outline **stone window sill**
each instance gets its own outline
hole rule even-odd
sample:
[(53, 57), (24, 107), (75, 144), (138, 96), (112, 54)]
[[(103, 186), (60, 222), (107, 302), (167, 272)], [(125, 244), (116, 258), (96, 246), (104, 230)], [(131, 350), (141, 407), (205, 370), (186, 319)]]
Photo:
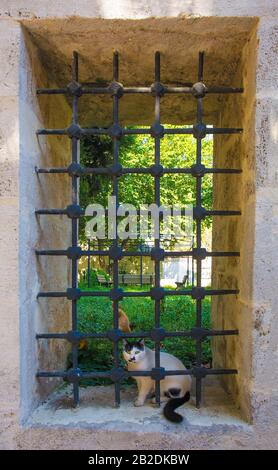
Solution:
[[(240, 428), (246, 430), (249, 426), (241, 417), (238, 409), (220, 385), (217, 378), (210, 376), (205, 380), (203, 393), (204, 397), (202, 407), (196, 410), (194, 394), (189, 403), (179, 408), (178, 412), (183, 415), (184, 419), (181, 425), (171, 424), (162, 415), (162, 405), (160, 409), (152, 405), (148, 400), (143, 407), (134, 407), (133, 402), (136, 395), (136, 388), (122, 389), (121, 408), (113, 408), (114, 392), (114, 386), (102, 386), (80, 388), (81, 395), (80, 406), (72, 409), (72, 398), (71, 387), (63, 387), (51, 395), (49, 399), (38, 407), (32, 414), (27, 422), (27, 426), (44, 426), (77, 428), (89, 428), (136, 432), (153, 432), (178, 431), (197, 428), (201, 429), (213, 427), (219, 429), (229, 426)], [(194, 383), (192, 389), (194, 390)]]

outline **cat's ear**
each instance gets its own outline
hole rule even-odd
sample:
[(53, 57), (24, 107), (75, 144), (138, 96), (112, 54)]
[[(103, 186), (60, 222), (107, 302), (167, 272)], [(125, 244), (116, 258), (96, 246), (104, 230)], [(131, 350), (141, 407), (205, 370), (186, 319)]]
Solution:
[(145, 345), (145, 341), (144, 338), (140, 338), (138, 341), (138, 344), (142, 347), (146, 346)]
[(123, 341), (123, 349), (125, 349), (128, 344), (128, 342), (124, 337), (122, 341)]

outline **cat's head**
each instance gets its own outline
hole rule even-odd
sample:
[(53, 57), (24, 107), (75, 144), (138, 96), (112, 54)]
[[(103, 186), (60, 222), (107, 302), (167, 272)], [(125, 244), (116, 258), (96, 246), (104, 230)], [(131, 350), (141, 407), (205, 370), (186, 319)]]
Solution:
[(137, 363), (141, 361), (145, 356), (145, 344), (143, 339), (141, 339), (137, 341), (128, 341), (124, 339), (123, 340), (123, 355), (126, 362), (131, 363)]

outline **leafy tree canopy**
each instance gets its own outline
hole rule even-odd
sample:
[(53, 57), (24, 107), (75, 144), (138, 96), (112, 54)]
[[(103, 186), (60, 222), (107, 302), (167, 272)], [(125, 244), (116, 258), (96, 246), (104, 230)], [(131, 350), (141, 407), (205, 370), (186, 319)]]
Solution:
[[(161, 164), (166, 168), (189, 167), (196, 162), (196, 139), (191, 135), (165, 135), (161, 140)], [(150, 167), (154, 162), (154, 139), (147, 135), (129, 135), (120, 140), (120, 162), (123, 167)], [(161, 177), (161, 204), (168, 205), (178, 204), (183, 206), (188, 205), (194, 205), (196, 192), (196, 179), (189, 175), (175, 175), (171, 174)], [(137, 175), (132, 174), (122, 176), (119, 180), (119, 203), (130, 203), (138, 207), (143, 204), (151, 204), (154, 200), (154, 178), (149, 175)], [(81, 165), (95, 167), (104, 167), (113, 163), (113, 145), (111, 139), (107, 136), (88, 136), (81, 141)], [(107, 207), (107, 197), (112, 194), (111, 178), (101, 175), (89, 175), (81, 178), (80, 185), (80, 203), (83, 208), (92, 203), (99, 203)], [(212, 175), (206, 175), (202, 180), (202, 203), (204, 207), (211, 208), (212, 202)], [(209, 135), (202, 142), (202, 161), (205, 166), (212, 166), (213, 152), (213, 141)], [(80, 222), (80, 239), (85, 241), (85, 217)], [(204, 223), (209, 226), (211, 221), (207, 218)], [(173, 128), (178, 126), (166, 125)]]

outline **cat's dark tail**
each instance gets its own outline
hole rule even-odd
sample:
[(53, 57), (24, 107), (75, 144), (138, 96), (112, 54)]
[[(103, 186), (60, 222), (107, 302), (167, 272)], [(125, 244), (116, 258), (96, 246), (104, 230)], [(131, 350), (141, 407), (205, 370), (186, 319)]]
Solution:
[[(175, 409), (187, 402), (190, 398), (190, 393), (188, 390), (183, 397), (175, 398), (170, 398), (170, 399), (166, 404), (163, 410), (163, 415), (164, 413), (165, 418), (172, 422), (177, 423), (179, 423), (183, 421), (183, 417), (179, 414), (175, 412)], [(168, 391), (171, 393), (171, 390)]]

